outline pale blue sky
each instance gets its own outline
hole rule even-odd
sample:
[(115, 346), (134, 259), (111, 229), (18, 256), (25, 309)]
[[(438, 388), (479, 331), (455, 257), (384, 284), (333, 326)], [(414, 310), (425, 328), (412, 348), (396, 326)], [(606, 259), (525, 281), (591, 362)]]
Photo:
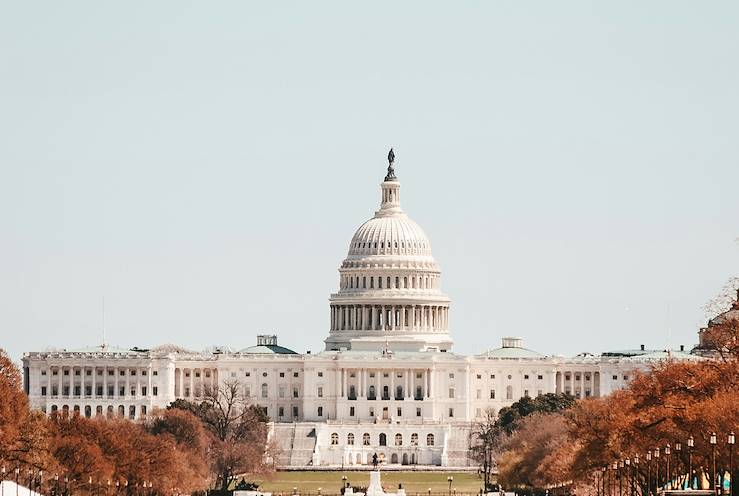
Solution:
[(443, 287), (453, 300), (451, 323), (457, 351), (468, 353), (499, 345), (501, 335), (521, 335), (531, 349), (561, 354), (667, 343), (691, 345), (704, 318), (703, 306), (730, 276), (739, 275), (739, 4), (732, 2), (356, 2), (0, 2), (0, 343), (18, 359), (22, 351), (98, 344), (101, 340), (101, 300), (105, 294), (109, 343), (129, 347), (173, 342), (197, 349), (215, 344), (252, 345), (258, 332), (277, 332), (281, 343), (298, 351), (321, 350), (328, 331), (328, 295), (338, 287), (338, 268), (353, 232), (377, 208), (388, 146), (395, 146), (405, 209), (427, 232), (443, 271)]

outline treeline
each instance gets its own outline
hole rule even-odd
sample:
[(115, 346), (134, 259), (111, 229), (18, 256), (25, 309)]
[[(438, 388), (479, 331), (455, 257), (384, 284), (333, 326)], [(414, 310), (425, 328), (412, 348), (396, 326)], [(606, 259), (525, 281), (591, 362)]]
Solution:
[(265, 470), (266, 419), (259, 410), (248, 406), (241, 396), (238, 384), (226, 384), (207, 393), (204, 401), (200, 404), (178, 401), (165, 410), (155, 411), (146, 421), (136, 422), (121, 418), (86, 418), (75, 415), (67, 417), (57, 414), (48, 417), (41, 412), (30, 410), (27, 397), (23, 392), (21, 374), (4, 351), (0, 349), (0, 466), (5, 467), (5, 477), (46, 494), (144, 495), (193, 493), (212, 487), (226, 489), (237, 474)]
[(532, 412), (528, 415), (520, 415), (510, 424), (513, 428), (499, 430), (493, 439), (500, 483), (505, 487), (517, 487), (533, 492), (556, 491), (592, 494), (612, 494), (617, 486), (642, 494), (655, 493), (658, 487), (708, 487), (729, 483), (724, 480), (730, 469), (730, 459), (734, 446), (729, 444), (731, 435), (739, 430), (739, 318), (730, 312), (706, 329), (703, 339), (704, 346), (714, 351), (711, 359), (689, 362), (666, 361), (655, 366), (650, 372), (637, 374), (627, 387), (606, 397), (580, 400), (562, 411), (553, 413)]

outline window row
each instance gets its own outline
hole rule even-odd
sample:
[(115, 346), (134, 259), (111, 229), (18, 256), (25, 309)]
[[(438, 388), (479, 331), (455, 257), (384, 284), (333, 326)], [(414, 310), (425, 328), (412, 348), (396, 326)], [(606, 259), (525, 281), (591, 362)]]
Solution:
[[(93, 391), (92, 386), (85, 386), (84, 389), (79, 384), (72, 387), (68, 386), (61, 387), (61, 396), (70, 396), (70, 391), (73, 396), (82, 396), (84, 390), (84, 396), (89, 397), (93, 395)], [(129, 396), (136, 396), (140, 392), (140, 396), (147, 396), (148, 388), (142, 385), (139, 390), (135, 385), (128, 388), (124, 385), (117, 388), (117, 397), (126, 396), (128, 390)], [(112, 385), (108, 385), (106, 390), (103, 385), (95, 387), (95, 396), (100, 397), (116, 397), (116, 388)], [(59, 388), (55, 385), (51, 387), (51, 396), (59, 396)], [(48, 386), (41, 386), (41, 396), (47, 396), (49, 392)], [(151, 389), (152, 396), (158, 396), (158, 387), (154, 385)]]
[(435, 276), (352, 276), (341, 276), (340, 289), (437, 289), (439, 277)]
[[(378, 437), (377, 444), (379, 446), (387, 446), (387, 435), (384, 433), (380, 433)], [(371, 446), (371, 437), (369, 433), (364, 433), (362, 436), (362, 446)], [(396, 433), (394, 437), (394, 446), (403, 446), (403, 437), (401, 433)], [(412, 433), (410, 437), (410, 446), (419, 446), (419, 437), (417, 433)], [(355, 437), (354, 433), (348, 433), (346, 439), (346, 445), (352, 446), (355, 445)], [(435, 440), (433, 432), (426, 435), (426, 446), (434, 446)], [(339, 433), (331, 433), (331, 445), (339, 445)]]
[[(119, 372), (118, 376), (135, 376), (139, 375), (144, 376), (148, 376), (148, 370), (144, 369), (118, 369)], [(62, 368), (62, 376), (70, 376), (70, 370), (74, 371), (74, 376), (82, 376), (82, 370), (78, 368)], [(51, 376), (58, 376), (60, 369), (56, 368), (57, 369), (51, 369)], [(107, 376), (115, 376), (115, 369), (107, 369)], [(85, 369), (85, 376), (92, 376), (92, 369)], [(96, 376), (103, 376), (103, 369), (96, 369)], [(41, 371), (41, 376), (47, 376), (49, 370), (45, 369)], [(152, 373), (153, 377), (158, 375), (158, 371), (154, 370)], [(129, 374), (125, 374), (128, 370)]]

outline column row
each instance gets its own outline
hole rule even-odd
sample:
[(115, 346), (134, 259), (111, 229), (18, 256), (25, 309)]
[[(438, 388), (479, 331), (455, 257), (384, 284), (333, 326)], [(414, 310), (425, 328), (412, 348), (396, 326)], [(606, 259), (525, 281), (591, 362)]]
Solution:
[(448, 330), (449, 307), (432, 305), (331, 305), (331, 330), (417, 330), (421, 331), (428, 330)]

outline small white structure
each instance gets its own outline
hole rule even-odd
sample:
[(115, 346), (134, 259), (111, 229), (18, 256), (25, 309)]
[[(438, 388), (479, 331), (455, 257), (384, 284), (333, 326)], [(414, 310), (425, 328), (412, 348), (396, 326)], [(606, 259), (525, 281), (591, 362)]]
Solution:
[(379, 470), (375, 470), (370, 473), (370, 481), (366, 493), (355, 493), (351, 487), (347, 487), (345, 491), (345, 496), (353, 495), (356, 496), (405, 496), (406, 494), (404, 489), (398, 489), (397, 493), (388, 493), (383, 490), (381, 483), (381, 476)]
[(17, 485), (15, 481), (9, 480), (4, 481), (0, 482), (0, 496), (43, 496), (42, 494), (34, 491), (32, 491), (28, 488), (19, 484)]

